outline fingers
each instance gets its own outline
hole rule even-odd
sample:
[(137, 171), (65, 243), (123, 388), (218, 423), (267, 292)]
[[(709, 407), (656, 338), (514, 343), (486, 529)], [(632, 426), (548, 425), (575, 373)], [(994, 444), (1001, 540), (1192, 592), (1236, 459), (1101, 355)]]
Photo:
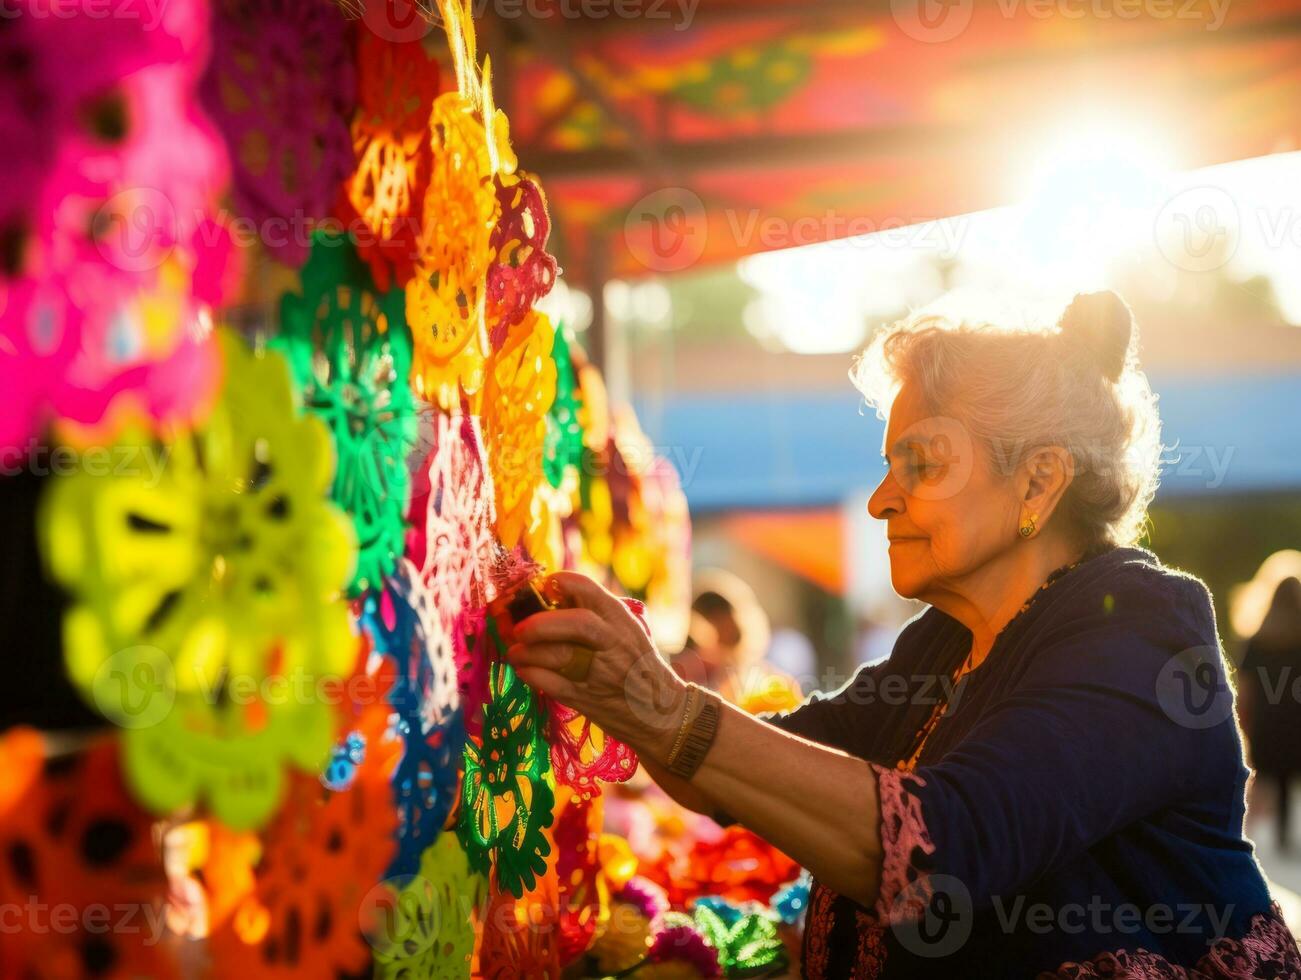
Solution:
[(506, 652), (506, 660), (517, 669), (525, 667), (538, 667), (552, 671), (559, 672), (571, 666), (581, 656), (575, 652), (578, 648), (570, 644), (558, 643), (532, 643), (527, 645), (523, 644), (512, 645)]
[(534, 689), (570, 707), (575, 706), (579, 699), (579, 693), (575, 684), (556, 672), (540, 667), (531, 667), (521, 666), (517, 671), (518, 676)]
[(517, 641), (525, 644), (560, 643), (584, 646), (595, 649), (605, 648), (613, 643), (614, 637), (612, 631), (599, 614), (588, 608), (567, 608), (536, 613), (516, 624), (513, 631), (514, 637)]
[(615, 617), (631, 615), (619, 599), (591, 578), (580, 573), (569, 571), (559, 571), (549, 576), (547, 580), (549, 587), (556, 590), (573, 605), (593, 611), (603, 618), (618, 621)]

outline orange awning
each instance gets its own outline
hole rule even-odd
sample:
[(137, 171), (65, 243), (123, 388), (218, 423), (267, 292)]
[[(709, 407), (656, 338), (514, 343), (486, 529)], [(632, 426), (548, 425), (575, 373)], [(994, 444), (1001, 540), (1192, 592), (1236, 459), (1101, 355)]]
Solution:
[(805, 511), (756, 511), (733, 515), (723, 519), (722, 523), (728, 534), (741, 545), (804, 578), (831, 594), (843, 594), (845, 583), (845, 570), (843, 538), (844, 529), (841, 511), (836, 508)]

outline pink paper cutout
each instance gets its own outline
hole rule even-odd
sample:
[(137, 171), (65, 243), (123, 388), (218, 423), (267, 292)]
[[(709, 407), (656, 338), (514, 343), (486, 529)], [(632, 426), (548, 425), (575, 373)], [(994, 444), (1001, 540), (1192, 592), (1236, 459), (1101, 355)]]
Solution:
[(7, 180), (0, 184), (0, 222), (19, 211), (28, 216), (61, 141), (69, 134), (84, 130), (95, 101), (102, 100), (122, 78), (154, 65), (184, 66), (192, 78), (206, 57), (208, 6), (204, 0), (170, 0), (148, 15), (107, 17), (73, 3), (58, 4), (57, 16), (51, 16), (50, 5), (17, 0), (9, 4), (4, 31), (0, 31), (0, 138), (12, 149)]
[(592, 723), (577, 711), (549, 698), (547, 704), (549, 710), (547, 738), (551, 745), (551, 757), (557, 783), (568, 786), (585, 799), (600, 794), (600, 782), (624, 782), (631, 778), (638, 768), (638, 757), (631, 747), (602, 733), (603, 741), (600, 751), (593, 754)]
[(432, 416), (432, 450), (414, 477), (408, 519), (412, 527), (408, 534), (407, 556), (417, 566), (422, 584), (431, 593), (440, 628), (449, 635), (466, 607), (484, 607), (488, 598), (487, 572), (497, 547), (492, 534), (493, 508), (492, 484), (475, 418), (467, 415), (454, 417), (436, 411)]
[[(46, 96), (49, 159), (39, 179), (27, 189), (32, 213), (0, 213), (24, 229), (20, 262), (0, 284), (0, 381), (11, 392), (14, 408), (0, 424), (0, 449), (11, 455), (55, 416), (93, 427), (124, 415), (128, 406), (155, 421), (191, 420), (214, 396), (220, 370), (205, 304), (222, 301), (235, 275), (230, 236), (215, 224), (213, 206), (228, 174), (223, 145), (193, 103), (193, 86), (202, 54), (207, 5), (193, 0), (169, 2), (159, 25), (147, 28), (137, 19), (72, 16), (51, 27), (47, 18), (19, 18), (10, 39), (34, 58), (34, 70)], [(20, 111), (0, 113), (0, 133), (20, 132), (29, 122)]]
[(353, 50), (348, 23), (335, 5), (317, 0), (252, 0), (218, 5), (213, 20), (212, 60), (201, 87), (204, 104), (226, 137), (234, 167), (234, 188), (241, 213), (257, 223), (260, 240), (275, 257), (293, 266), (302, 266), (310, 250), (312, 224), (331, 214), (341, 182), (355, 166), (349, 124), (356, 102)]
[(458, 686), (463, 713), (463, 719), (467, 735), (477, 739), (482, 738), (483, 708), (490, 698), (489, 669), (496, 652), (491, 647), (492, 641), (488, 634), (486, 610), (481, 607), (466, 607), (458, 621), (453, 635), (458, 677)]
[(494, 654), (486, 629), (486, 603), (489, 597), (488, 571), (497, 545), (492, 533), (494, 494), (476, 418), (469, 415), (451, 416), (435, 411), (421, 421), (430, 431), (431, 450), (413, 476), (406, 555), (414, 566), (416, 579), (429, 597), (440, 642), (449, 643), (456, 663), (458, 685), (467, 734), (479, 736), (482, 724), (482, 707), (488, 698), (488, 666)]
[[(553, 700), (549, 700), (548, 740), (552, 748), (552, 762), (558, 783), (570, 786), (586, 799), (600, 793), (599, 782), (624, 782), (631, 778), (639, 764), (635, 751), (625, 744), (604, 734), (603, 750), (590, 759), (583, 758), (591, 752), (583, 747), (590, 746), (592, 723), (577, 711)], [(632, 613), (649, 637), (644, 603), (634, 598), (624, 597), (622, 601)]]

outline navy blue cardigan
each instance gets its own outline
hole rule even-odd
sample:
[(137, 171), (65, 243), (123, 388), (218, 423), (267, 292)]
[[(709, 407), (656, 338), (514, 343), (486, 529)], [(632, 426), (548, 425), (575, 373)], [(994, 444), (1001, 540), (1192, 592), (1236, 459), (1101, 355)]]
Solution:
[[(1199, 580), (1165, 568), (1146, 550), (1114, 548), (1079, 564), (1046, 587), (998, 636), (987, 659), (955, 687), (950, 680), (969, 650), (970, 632), (933, 607), (905, 626), (888, 661), (863, 668), (842, 688), (769, 720), (784, 729), (873, 762), (878, 777), (884, 858), (881, 900), (870, 910), (815, 883), (806, 927), (804, 970), (809, 977), (1248, 977), (1301, 977), (1301, 957), (1280, 919), (1243, 828), (1247, 775), (1209, 593)], [(899, 770), (937, 698), (947, 698), (948, 710), (928, 738), (912, 773)]]

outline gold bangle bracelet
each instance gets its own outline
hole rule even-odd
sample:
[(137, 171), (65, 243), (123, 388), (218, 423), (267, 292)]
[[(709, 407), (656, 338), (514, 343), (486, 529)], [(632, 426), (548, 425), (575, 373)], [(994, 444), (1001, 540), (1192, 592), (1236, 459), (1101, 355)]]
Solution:
[(699, 694), (699, 688), (693, 684), (689, 684), (682, 719), (674, 742), (666, 762), (667, 766), (671, 769), (679, 754), (685, 741), (693, 715), (694, 704)]
[(717, 734), (721, 714), (720, 699), (713, 693), (701, 690), (701, 706), (690, 721), (686, 736), (669, 768), (674, 775), (688, 781), (693, 778), (711, 748)]

